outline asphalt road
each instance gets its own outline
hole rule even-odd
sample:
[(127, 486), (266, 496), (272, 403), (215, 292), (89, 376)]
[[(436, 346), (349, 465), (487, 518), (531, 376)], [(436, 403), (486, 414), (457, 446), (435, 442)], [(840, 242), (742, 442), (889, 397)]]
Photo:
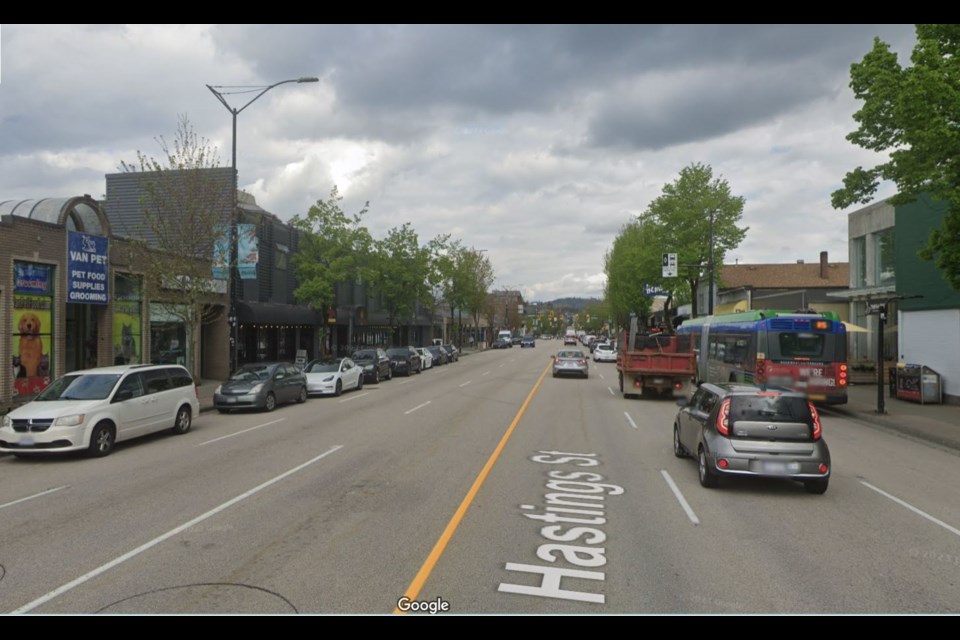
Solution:
[(547, 369), (558, 340), (527, 349), (489, 351), (413, 376), (265, 413), (203, 414), (184, 437), (163, 434), (119, 445), (108, 458), (53, 457), (27, 461), (0, 457), (0, 611), (42, 613), (393, 613), (404, 594), (421, 605), (455, 613), (960, 612), (960, 469), (957, 453), (835, 417), (823, 418), (834, 466), (830, 488), (824, 496), (807, 495), (800, 484), (782, 480), (724, 481), (716, 491), (700, 488), (694, 462), (673, 457), (670, 430), (677, 407), (669, 400), (624, 400), (616, 390), (615, 365), (591, 363), (590, 379), (552, 379)]

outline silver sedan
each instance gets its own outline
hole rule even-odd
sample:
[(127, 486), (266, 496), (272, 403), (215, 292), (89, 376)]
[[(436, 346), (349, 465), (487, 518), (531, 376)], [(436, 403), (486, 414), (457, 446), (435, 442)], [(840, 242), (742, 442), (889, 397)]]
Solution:
[(553, 378), (566, 374), (575, 374), (587, 378), (589, 377), (588, 358), (581, 350), (567, 349), (559, 351), (554, 357), (553, 370)]

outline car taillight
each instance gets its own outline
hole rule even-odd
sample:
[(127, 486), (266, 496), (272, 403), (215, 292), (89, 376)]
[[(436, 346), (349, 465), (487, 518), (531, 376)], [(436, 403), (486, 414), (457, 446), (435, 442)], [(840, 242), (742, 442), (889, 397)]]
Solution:
[(818, 413), (813, 404), (813, 403), (808, 401), (808, 406), (812, 416), (814, 425), (813, 438), (815, 441), (820, 439), (822, 434), (822, 429)]
[(755, 379), (755, 383), (763, 383), (764, 379), (765, 360), (758, 358), (756, 362)]
[(728, 418), (730, 409), (731, 399), (729, 398), (722, 401), (717, 417), (716, 426), (718, 432), (724, 436), (729, 436), (730, 431)]
[(588, 362), (584, 359), (578, 360), (579, 364), (583, 365), (587, 363)]

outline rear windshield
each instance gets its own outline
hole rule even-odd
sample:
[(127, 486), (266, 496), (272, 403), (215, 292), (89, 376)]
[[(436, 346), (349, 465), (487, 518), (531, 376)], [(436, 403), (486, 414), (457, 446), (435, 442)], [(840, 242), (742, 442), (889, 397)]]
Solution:
[(559, 351), (557, 358), (584, 358), (583, 353), (579, 351)]
[(765, 396), (753, 395), (749, 396), (733, 396), (730, 409), (730, 417), (733, 423), (741, 420), (748, 421), (808, 422), (812, 419), (806, 399), (800, 397), (775, 395)]
[(776, 359), (791, 359), (796, 358), (809, 359), (829, 362), (836, 361), (842, 361), (846, 359), (846, 337), (841, 334), (836, 334), (805, 332), (770, 332), (768, 337), (769, 351), (769, 357)]

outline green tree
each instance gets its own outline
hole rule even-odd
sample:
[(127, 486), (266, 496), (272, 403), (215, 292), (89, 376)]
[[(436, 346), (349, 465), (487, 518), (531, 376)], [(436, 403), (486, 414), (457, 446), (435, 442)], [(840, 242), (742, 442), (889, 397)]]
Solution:
[(900, 192), (890, 200), (895, 205), (910, 202), (923, 192), (948, 205), (942, 228), (933, 230), (927, 244), (919, 254), (923, 259), (933, 260), (953, 289), (960, 289), (960, 124), (960, 25), (916, 25), (917, 42), (911, 55), (912, 67), (902, 68), (888, 45), (876, 37), (872, 50), (858, 63), (852, 64), (850, 86), (863, 105), (853, 116), (859, 127), (846, 136), (848, 140), (860, 147), (888, 155), (888, 160), (868, 169), (859, 166), (845, 175), (842, 188), (832, 194), (832, 206), (840, 210), (856, 203), (867, 203), (872, 200), (881, 181), (893, 181)]
[(368, 212), (369, 202), (356, 214), (349, 216), (341, 208), (342, 198), (334, 185), (328, 199), (312, 206), (304, 217), (295, 216), (290, 223), (300, 231), (299, 250), (293, 261), (296, 277), (300, 284), (294, 293), (298, 300), (325, 314), (335, 304), (336, 288), (338, 284), (360, 283), (373, 275), (369, 265), (373, 242), (368, 230), (362, 223), (363, 216)]
[(166, 315), (183, 323), (186, 341), (190, 346), (187, 365), (196, 380), (200, 380), (200, 325), (222, 320), (223, 304), (216, 304), (218, 287), (212, 277), (211, 267), (215, 247), (230, 220), (229, 213), (233, 203), (233, 181), (228, 172), (215, 171), (219, 166), (218, 150), (195, 132), (188, 118), (181, 114), (172, 143), (161, 136), (156, 139), (163, 153), (158, 158), (138, 151), (136, 162), (120, 162), (121, 172), (138, 174), (143, 193), (141, 219), (137, 228), (131, 230), (132, 253), (128, 261), (143, 271), (155, 305)]
[(429, 293), (429, 286), (425, 276), (428, 271), (430, 253), (428, 247), (420, 247), (417, 234), (408, 222), (401, 226), (392, 228), (384, 239), (376, 242), (372, 257), (372, 284), (381, 295), (391, 328), (395, 328), (397, 322), (409, 317), (415, 312), (417, 304), (428, 301)]
[(726, 253), (740, 245), (749, 228), (737, 226), (742, 217), (745, 200), (742, 196), (734, 196), (726, 180), (713, 177), (712, 168), (707, 164), (694, 163), (682, 169), (677, 180), (664, 186), (661, 195), (651, 202), (641, 220), (651, 225), (652, 242), (646, 246), (646, 252), (654, 254), (643, 257), (645, 268), (654, 258), (660, 266), (662, 253), (677, 253), (679, 279), (656, 277), (651, 280), (657, 282), (675, 298), (690, 294), (692, 301), (692, 314), (699, 315), (696, 292), (702, 279), (710, 273), (710, 213), (713, 212), (713, 265), (722, 265)]
[(622, 227), (611, 248), (605, 256), (605, 272), (606, 276), (605, 297), (610, 306), (610, 310), (617, 324), (624, 326), (628, 325), (630, 316), (635, 315), (642, 318), (650, 313), (651, 298), (644, 293), (644, 284), (649, 282), (651, 278), (659, 278), (660, 258), (650, 249), (650, 245), (656, 242), (654, 226), (648, 221), (636, 219), (627, 223)]

